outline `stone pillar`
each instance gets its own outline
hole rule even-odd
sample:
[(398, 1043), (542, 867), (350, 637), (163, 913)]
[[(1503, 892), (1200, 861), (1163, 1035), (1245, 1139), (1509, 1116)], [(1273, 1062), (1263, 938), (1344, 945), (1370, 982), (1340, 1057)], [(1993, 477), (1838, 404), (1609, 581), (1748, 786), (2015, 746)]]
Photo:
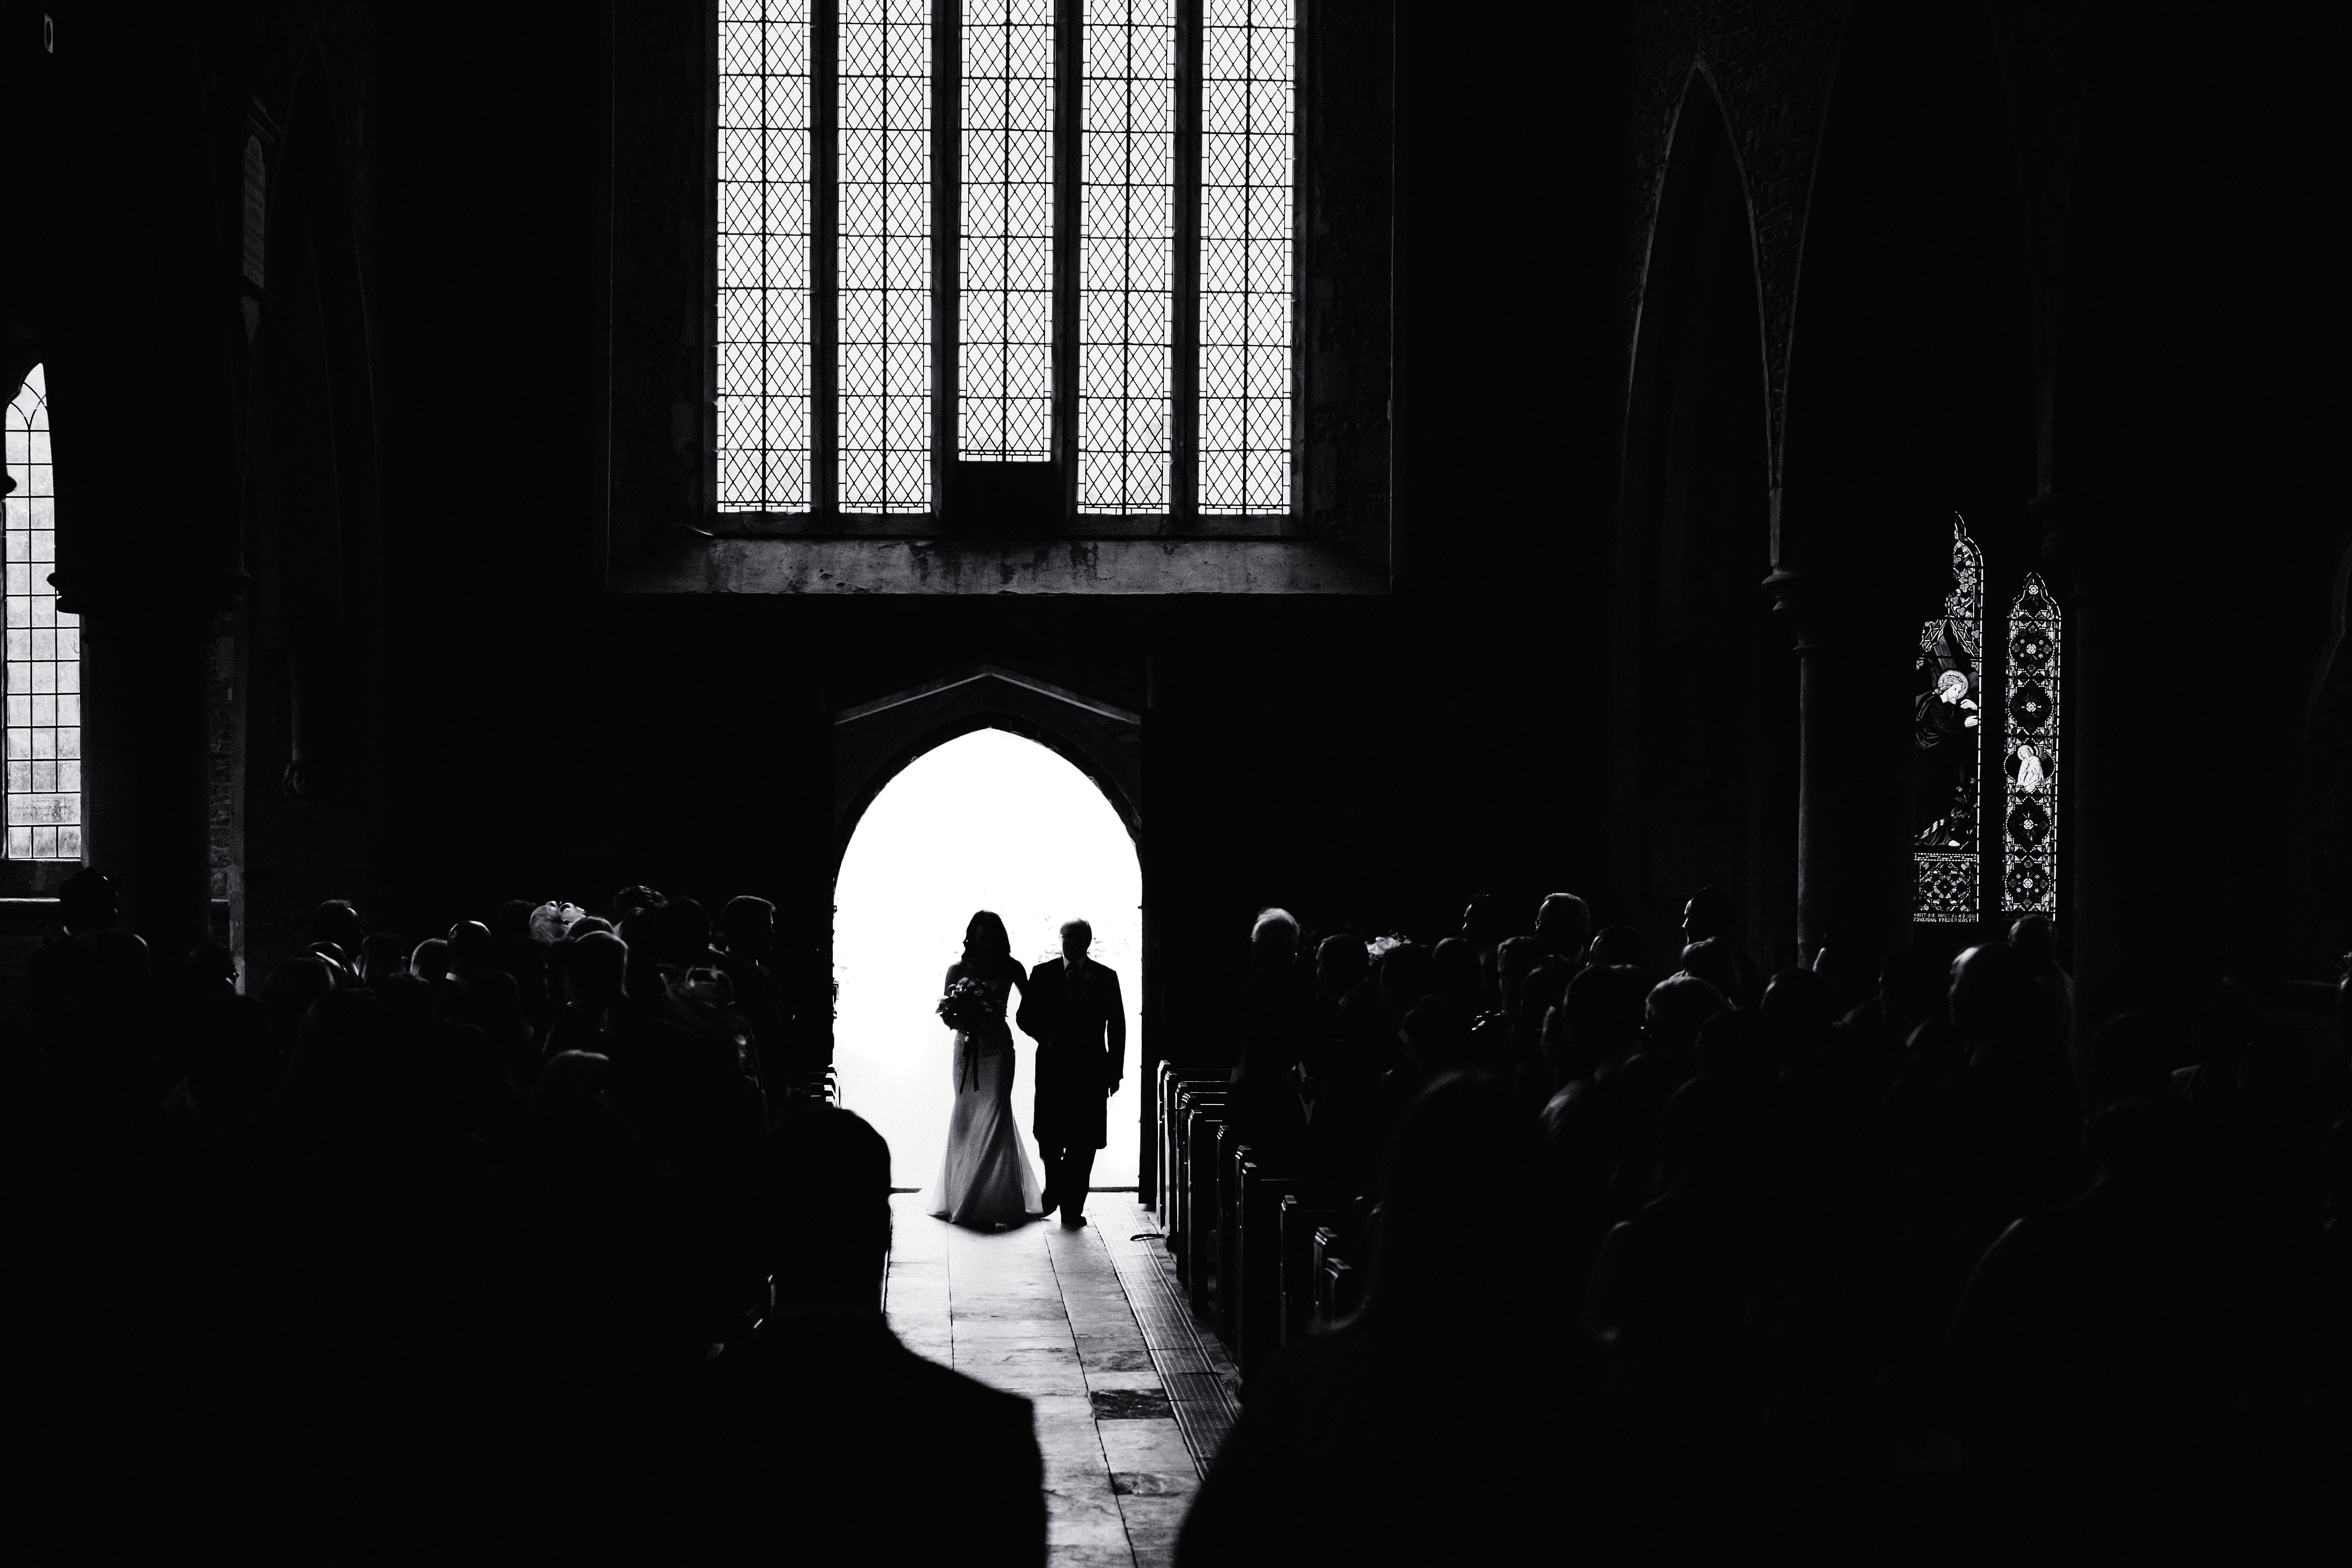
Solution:
[(84, 593), (73, 578), (61, 578), (62, 606), (81, 616), (85, 842), (86, 862), (110, 876), (122, 898), (126, 922), (148, 942), (158, 968), (174, 962), (209, 934), (206, 660), (215, 600), (202, 590), (169, 597), (123, 585)]
[(1880, 955), (1908, 943), (1913, 881), (1908, 832), (1911, 646), (1917, 623), (1906, 620), (1909, 595), (1874, 594), (1819, 570), (1782, 566), (1765, 581), (1776, 616), (1792, 631), (1800, 664), (1800, 758), (1798, 847), (1798, 939), (1801, 962), (1809, 964), (1831, 936)]

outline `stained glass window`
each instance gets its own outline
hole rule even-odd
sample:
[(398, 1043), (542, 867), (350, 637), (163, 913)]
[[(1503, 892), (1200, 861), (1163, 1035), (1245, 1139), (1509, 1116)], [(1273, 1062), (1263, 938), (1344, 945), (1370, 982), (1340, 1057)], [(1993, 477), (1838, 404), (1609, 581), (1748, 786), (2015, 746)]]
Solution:
[(844, 511), (864, 513), (921, 512), (931, 507), (931, 29), (929, 0), (842, 0), (840, 14), (839, 297), (840, 505)]
[(1291, 0), (1205, 0), (1202, 48), (1198, 504), (1202, 513), (1284, 513), (1291, 509), (1290, 477), (1292, 359), (1295, 6)]
[(2009, 913), (2056, 914), (2056, 814), (2060, 742), (2059, 725), (2061, 611), (2039, 574), (2029, 575), (2011, 607), (2008, 625), (2004, 749), (2004, 847), (2003, 900)]
[(1176, 75), (1176, 7), (1172, 0), (1086, 0), (1081, 69), (1077, 506), (1081, 512), (1160, 512), (1169, 510), (1171, 476)]
[(47, 580), (55, 563), (54, 497), (44, 369), (36, 365), (9, 405), (5, 428), (5, 466), (16, 488), (0, 500), (0, 559), (5, 573), (5, 854), (9, 858), (76, 860), (82, 855), (79, 616), (57, 610), (57, 595)]
[(972, 460), (1044, 460), (1051, 456), (1055, 188), (1054, 184), (1055, 0), (967, 0), (963, 12), (959, 403), (960, 457)]
[(718, 277), (718, 504), (719, 510), (807, 511), (813, 504), (812, 279), (811, 271), (813, 131), (810, 0), (720, 0), (719, 27)]
[(1925, 623), (1918, 644), (1915, 731), (1918, 766), (1913, 813), (1916, 877), (1915, 920), (1928, 922), (1974, 922), (1979, 917), (1981, 867), (1980, 769), (1984, 731), (1982, 702), (1983, 603), (1982, 558), (1963, 521), (1955, 517), (1951, 562), (1955, 582), (1939, 616)]

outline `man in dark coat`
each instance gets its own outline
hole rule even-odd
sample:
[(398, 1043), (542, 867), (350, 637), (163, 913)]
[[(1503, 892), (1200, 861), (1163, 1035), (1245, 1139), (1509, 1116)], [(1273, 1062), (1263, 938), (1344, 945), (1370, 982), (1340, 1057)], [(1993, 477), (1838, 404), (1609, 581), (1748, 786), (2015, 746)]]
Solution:
[(1117, 973), (1087, 958), (1092, 934), (1088, 921), (1075, 919), (1062, 926), (1063, 958), (1040, 964), (1031, 973), (1015, 1019), (1021, 1028), (1037, 1040), (1034, 1131), (1045, 1168), (1044, 1205), (1049, 1215), (1059, 1207), (1065, 1227), (1081, 1227), (1095, 1152), (1107, 1144), (1106, 1100), (1116, 1092), (1123, 1075), (1126, 1025)]

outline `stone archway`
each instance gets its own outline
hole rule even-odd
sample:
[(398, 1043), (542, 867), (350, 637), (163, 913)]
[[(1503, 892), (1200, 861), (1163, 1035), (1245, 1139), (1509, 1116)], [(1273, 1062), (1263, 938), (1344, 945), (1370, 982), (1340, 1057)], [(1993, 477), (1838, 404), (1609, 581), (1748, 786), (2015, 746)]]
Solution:
[[(1134, 712), (999, 666), (985, 664), (834, 713), (832, 917), (826, 921), (825, 972), (839, 976), (840, 930), (851, 847), (872, 807), (910, 767), (950, 743), (982, 731), (999, 731), (1043, 747), (1084, 777), (1115, 816), (1133, 852), (1137, 886), (1131, 958), (1118, 967), (1128, 995), (1132, 1024), (1127, 1044), (1126, 1085), (1116, 1106), (1111, 1147), (1097, 1168), (1097, 1183), (1151, 1182), (1148, 1085), (1154, 1064), (1142, 1035), (1148, 997), (1153, 994), (1142, 843), (1142, 719)], [(914, 1161), (894, 1160), (898, 1185), (919, 1186), (929, 1177), (930, 1151), (916, 1151)], [(836, 1050), (859, 1026), (838, 1016), (832, 1021)], [(1043, 955), (1024, 950), (1015, 954), (1029, 963)], [(835, 998), (841, 1015), (851, 1010), (847, 998)], [(1132, 1124), (1136, 1142), (1127, 1146), (1125, 1128)], [(1033, 939), (1016, 931), (1017, 950)]]

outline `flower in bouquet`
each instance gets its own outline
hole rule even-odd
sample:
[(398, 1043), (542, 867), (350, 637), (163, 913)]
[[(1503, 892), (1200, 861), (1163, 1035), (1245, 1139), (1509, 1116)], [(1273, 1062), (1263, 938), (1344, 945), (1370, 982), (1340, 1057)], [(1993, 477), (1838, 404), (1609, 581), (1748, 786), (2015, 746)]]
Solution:
[(938, 1005), (937, 1013), (950, 1028), (967, 1030), (984, 1020), (988, 1015), (988, 1002), (984, 990), (976, 979), (964, 978), (954, 981)]

